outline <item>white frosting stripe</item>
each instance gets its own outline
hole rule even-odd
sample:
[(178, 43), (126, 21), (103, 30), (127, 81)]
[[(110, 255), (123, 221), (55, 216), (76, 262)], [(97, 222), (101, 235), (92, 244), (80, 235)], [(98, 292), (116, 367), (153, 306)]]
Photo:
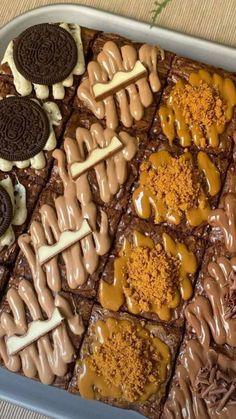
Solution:
[(51, 259), (55, 256), (83, 238), (92, 232), (91, 228), (86, 220), (84, 220), (79, 230), (73, 231), (66, 231), (62, 232), (59, 239), (57, 243), (53, 245), (45, 245), (41, 246), (38, 250), (38, 258), (40, 265), (42, 265)]
[(64, 319), (58, 308), (55, 308), (53, 312), (52, 317), (48, 320), (44, 321), (40, 320), (36, 320), (29, 324), (28, 330), (26, 335), (20, 336), (13, 335), (6, 340), (7, 351), (9, 356), (15, 355), (17, 353), (28, 346), (36, 341), (41, 337), (45, 335), (60, 325)]
[(118, 137), (114, 136), (111, 140), (110, 144), (107, 146), (103, 148), (98, 148), (94, 149), (86, 160), (82, 162), (75, 162), (71, 164), (70, 169), (71, 175), (73, 179), (76, 179), (84, 173), (88, 171), (90, 168), (95, 166), (95, 165), (111, 156), (122, 148), (123, 148), (124, 144), (120, 141)]
[(122, 89), (135, 82), (141, 78), (145, 77), (147, 74), (147, 70), (145, 66), (138, 60), (131, 71), (119, 71), (116, 73), (111, 81), (104, 83), (97, 83), (92, 86), (92, 88), (95, 100), (98, 101), (103, 100), (109, 96), (114, 94), (118, 91)]

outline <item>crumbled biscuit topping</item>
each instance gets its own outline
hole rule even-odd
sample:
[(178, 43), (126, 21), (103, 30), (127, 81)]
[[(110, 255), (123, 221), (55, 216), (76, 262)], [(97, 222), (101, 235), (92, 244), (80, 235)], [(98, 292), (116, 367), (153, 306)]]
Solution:
[(140, 399), (145, 390), (148, 385), (159, 380), (159, 368), (160, 356), (155, 349), (150, 338), (139, 335), (134, 325), (130, 321), (120, 327), (116, 331), (112, 336), (106, 338), (103, 344), (99, 345), (94, 353), (88, 358), (89, 367), (98, 375), (103, 377), (107, 385), (112, 385), (121, 389), (122, 397), (129, 402), (133, 402)]
[(219, 125), (225, 125), (226, 121), (226, 105), (220, 96), (217, 90), (201, 80), (199, 86), (193, 86), (186, 83), (183, 89), (175, 89), (173, 92), (173, 102), (181, 111), (185, 119), (186, 124), (190, 126), (196, 125), (201, 131), (203, 136), (202, 141), (204, 142), (206, 134), (209, 128), (213, 123), (217, 123)]
[[(147, 172), (147, 187), (150, 191), (157, 201), (162, 201), (170, 211), (181, 216), (188, 210), (195, 206), (200, 190), (200, 185), (197, 174), (192, 164), (191, 160), (186, 159), (184, 155), (182, 155), (178, 158), (172, 157), (170, 161), (166, 162), (163, 161), (157, 168), (153, 168), (151, 162), (144, 162), (141, 166), (141, 171)], [(159, 220), (155, 220), (155, 222), (159, 222)]]
[(163, 250), (161, 245), (157, 244), (153, 249), (146, 247), (137, 247), (133, 249), (128, 259), (125, 269), (126, 279), (126, 283), (124, 289), (125, 296), (137, 302), (143, 311), (151, 311), (154, 304), (159, 310), (164, 304), (168, 304), (172, 301), (179, 284), (179, 273), (180, 261), (169, 253)]

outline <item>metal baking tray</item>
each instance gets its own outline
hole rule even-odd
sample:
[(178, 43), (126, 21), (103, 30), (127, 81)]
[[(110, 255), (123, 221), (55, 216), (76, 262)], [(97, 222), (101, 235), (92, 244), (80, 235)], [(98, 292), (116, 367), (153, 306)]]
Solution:
[[(28, 12), (17, 17), (0, 30), (0, 59), (3, 55), (9, 41), (20, 34), (24, 29), (37, 23), (50, 22), (72, 22), (91, 28), (108, 32), (114, 32), (114, 27), (116, 33), (137, 41), (160, 44), (164, 48), (184, 56), (232, 71), (236, 71), (236, 49), (214, 43), (165, 29), (156, 27), (150, 28), (150, 25), (88, 7), (77, 5), (60, 4), (42, 7)], [(57, 419), (111, 419), (138, 419), (143, 416), (131, 411), (127, 411), (111, 407), (102, 403), (84, 400), (78, 396), (72, 395), (63, 390), (48, 386), (12, 373), (0, 368), (0, 399), (8, 401)]]

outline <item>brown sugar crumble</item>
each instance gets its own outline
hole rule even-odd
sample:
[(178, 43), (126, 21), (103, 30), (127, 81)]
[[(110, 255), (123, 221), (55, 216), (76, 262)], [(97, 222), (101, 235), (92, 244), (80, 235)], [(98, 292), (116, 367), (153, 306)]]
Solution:
[(103, 377), (107, 385), (112, 385), (121, 390), (122, 398), (130, 402), (134, 402), (142, 397), (145, 391), (145, 387), (151, 384), (159, 381), (159, 364), (161, 361), (160, 356), (155, 349), (150, 338), (139, 335), (137, 329), (131, 322), (127, 321), (122, 324), (111, 337), (107, 337), (103, 344), (99, 345), (96, 350), (88, 359), (89, 367), (98, 375)]
[[(141, 171), (145, 171), (147, 173), (146, 186), (157, 200), (163, 202), (167, 209), (179, 216), (185, 214), (187, 210), (194, 207), (200, 192), (200, 183), (196, 171), (193, 166), (191, 160), (187, 159), (184, 154), (179, 157), (171, 157), (171, 160), (167, 162), (163, 162), (154, 168), (151, 162), (144, 162), (141, 166)], [(159, 223), (160, 219), (155, 219), (155, 222)]]
[(126, 283), (124, 287), (124, 292), (126, 296), (137, 302), (142, 310), (147, 312), (151, 310), (154, 305), (159, 309), (166, 304), (168, 305), (172, 301), (179, 284), (179, 274), (180, 262), (178, 258), (163, 250), (161, 245), (157, 244), (154, 248), (151, 249), (147, 247), (137, 247), (133, 249), (128, 259), (125, 269)]
[(199, 86), (193, 86), (190, 84), (185, 84), (183, 89), (174, 89), (172, 97), (173, 101), (181, 111), (185, 119), (186, 124), (190, 126), (196, 125), (200, 130), (204, 137), (210, 126), (215, 123), (219, 125), (226, 125), (226, 105), (220, 96), (217, 90), (201, 80)]

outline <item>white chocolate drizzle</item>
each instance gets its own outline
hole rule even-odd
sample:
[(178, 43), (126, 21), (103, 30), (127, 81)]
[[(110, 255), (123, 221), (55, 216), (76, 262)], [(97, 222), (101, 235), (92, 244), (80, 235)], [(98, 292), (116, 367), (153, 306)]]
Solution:
[[(85, 70), (85, 62), (84, 57), (83, 46), (81, 38), (81, 30), (80, 26), (72, 24), (62, 23), (59, 26), (61, 27), (71, 34), (75, 41), (77, 46), (78, 56), (77, 62), (71, 74), (64, 80), (52, 86), (52, 90), (53, 98), (57, 100), (63, 99), (65, 95), (65, 87), (71, 87), (73, 84), (73, 76), (83, 74)], [(13, 54), (13, 48), (14, 44), (12, 40), (8, 46), (2, 61), (2, 64), (7, 63), (11, 70), (13, 77), (14, 84), (17, 91), (21, 96), (27, 96), (31, 94), (34, 87), (34, 90), (37, 98), (43, 100), (47, 99), (49, 96), (49, 86), (41, 85), (37, 84), (33, 84), (28, 80), (23, 77), (17, 69), (14, 61)]]
[(0, 238), (0, 251), (6, 246), (8, 247), (15, 242), (15, 234), (12, 226), (18, 226), (22, 225), (26, 221), (27, 215), (26, 196), (26, 192), (25, 188), (21, 183), (17, 183), (14, 187), (11, 179), (8, 175), (6, 178), (0, 181), (0, 185), (6, 190), (10, 197), (12, 203), (13, 211), (13, 218), (10, 225), (4, 234)]
[[(50, 130), (48, 139), (42, 151), (41, 150), (38, 154), (27, 160), (19, 161), (11, 161), (4, 159), (0, 158), (0, 170), (4, 172), (10, 172), (14, 166), (20, 169), (24, 169), (30, 167), (36, 170), (42, 169), (46, 166), (46, 162), (45, 155), (44, 151), (51, 151), (55, 149), (57, 142), (53, 126), (59, 126), (62, 118), (59, 108), (56, 103), (50, 102), (46, 102), (43, 104), (43, 108), (45, 111), (49, 121)], [(37, 100), (33, 99), (33, 100), (39, 104)]]

